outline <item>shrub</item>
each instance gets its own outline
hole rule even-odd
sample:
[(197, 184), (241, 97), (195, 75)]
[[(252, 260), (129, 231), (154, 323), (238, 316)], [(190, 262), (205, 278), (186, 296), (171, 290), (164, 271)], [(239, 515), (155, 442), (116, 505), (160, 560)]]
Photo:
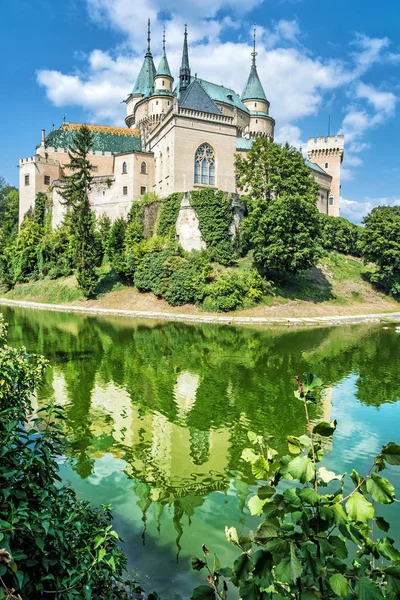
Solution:
[(39, 246), (39, 271), (42, 276), (48, 276), (52, 279), (69, 275), (73, 272), (74, 264), (74, 254), (71, 242), (71, 233), (69, 225), (63, 224), (57, 228), (54, 232), (44, 235)]
[(173, 270), (175, 257), (175, 263), (178, 259), (170, 249), (166, 249), (156, 252), (150, 252), (145, 255), (136, 268), (134, 272), (134, 284), (141, 292), (151, 291), (157, 296), (163, 296), (167, 287), (167, 281)]
[(225, 274), (221, 276), (215, 281), (207, 286), (205, 290), (205, 299), (203, 307), (208, 310), (225, 311), (223, 312), (232, 311), (242, 307), (246, 304), (250, 304), (260, 300), (266, 293), (271, 293), (272, 290), (271, 285), (263, 280), (257, 271), (253, 270), (250, 274), (235, 273)]
[(354, 256), (359, 256), (359, 249), (358, 245), (361, 228), (342, 217), (334, 217), (323, 214), (320, 214), (320, 235), (322, 247), (327, 250), (331, 250), (346, 254), (350, 254)]
[(208, 260), (205, 264), (195, 256), (188, 261), (183, 261), (177, 265), (169, 278), (164, 296), (168, 303), (174, 306), (200, 302), (204, 299), (206, 281), (212, 271)]
[(129, 598), (121, 580), (126, 561), (118, 545), (119, 537), (112, 529), (110, 507), (93, 508), (88, 502), (78, 499), (72, 489), (60, 484), (58, 456), (63, 440), (60, 428), (55, 424), (62, 415), (58, 407), (50, 406), (40, 410), (41, 417), (32, 418), (31, 396), (40, 383), (45, 365), (43, 358), (26, 355), (26, 349), (11, 349), (5, 345), (4, 328), (0, 322), (0, 421), (1, 443), (0, 480), (0, 520), (1, 524), (0, 543), (0, 598), (15, 598), (34, 599), (46, 597), (63, 598), (70, 600)]
[(38, 254), (39, 246), (43, 233), (43, 229), (37, 222), (25, 217), (15, 244), (14, 263), (14, 282), (23, 282), (38, 277), (39, 273), (38, 268)]

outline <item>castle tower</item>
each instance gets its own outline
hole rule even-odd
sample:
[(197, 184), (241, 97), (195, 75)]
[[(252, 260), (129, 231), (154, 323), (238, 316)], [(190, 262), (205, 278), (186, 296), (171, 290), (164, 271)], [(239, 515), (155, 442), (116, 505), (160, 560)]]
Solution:
[(135, 108), (137, 103), (142, 99), (150, 95), (153, 89), (154, 79), (156, 75), (156, 71), (151, 50), (151, 38), (150, 19), (148, 19), (148, 44), (147, 49), (141, 69), (132, 92), (125, 101), (127, 105), (127, 116), (125, 120), (126, 124), (129, 128), (134, 128), (135, 124)]
[(316, 164), (332, 177), (331, 188), (329, 192), (328, 205), (328, 214), (332, 216), (340, 216), (340, 203), (341, 183), (340, 178), (341, 164), (343, 160), (344, 152), (344, 135), (337, 136), (333, 136), (313, 138), (308, 138), (308, 145), (307, 149), (309, 160)]
[(173, 93), (172, 88), (174, 80), (171, 73), (166, 54), (165, 43), (165, 31), (164, 29), (163, 42), (163, 54), (156, 74), (154, 80), (154, 89), (150, 100), (149, 115), (159, 116), (168, 112), (173, 103)]
[(244, 90), (241, 97), (242, 102), (250, 112), (250, 124), (244, 136), (251, 138), (260, 137), (268, 137), (273, 140), (274, 136), (274, 130), (275, 122), (273, 118), (269, 116), (269, 110), (270, 104), (266, 97), (264, 90), (258, 75), (256, 64), (256, 29), (254, 29), (254, 37), (252, 57), (252, 63), (250, 73)]
[(185, 25), (184, 41), (182, 57), (182, 61), (180, 71), (180, 76), (179, 91), (182, 92), (189, 86), (191, 79), (191, 73), (190, 69), (188, 52), (187, 33), (187, 25)]

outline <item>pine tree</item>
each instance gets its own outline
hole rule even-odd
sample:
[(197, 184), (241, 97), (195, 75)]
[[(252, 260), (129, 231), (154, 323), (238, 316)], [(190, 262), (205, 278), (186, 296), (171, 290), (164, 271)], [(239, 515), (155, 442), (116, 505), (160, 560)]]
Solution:
[(98, 277), (96, 271), (96, 260), (95, 217), (90, 208), (88, 194), (92, 182), (91, 167), (88, 155), (93, 145), (93, 137), (88, 127), (84, 124), (75, 135), (74, 146), (68, 151), (70, 162), (67, 166), (73, 173), (67, 177), (64, 185), (59, 191), (66, 205), (71, 212), (71, 219), (73, 224), (76, 274), (78, 284), (86, 298), (94, 298)]

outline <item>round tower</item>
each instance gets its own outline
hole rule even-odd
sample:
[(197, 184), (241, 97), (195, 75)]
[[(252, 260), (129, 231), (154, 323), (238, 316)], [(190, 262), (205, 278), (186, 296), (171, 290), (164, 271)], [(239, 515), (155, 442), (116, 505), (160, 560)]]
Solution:
[(256, 31), (254, 28), (254, 35), (251, 70), (244, 90), (241, 97), (243, 103), (249, 111), (250, 115), (249, 124), (245, 131), (245, 137), (251, 138), (260, 137), (267, 137), (274, 140), (274, 131), (275, 121), (269, 114), (270, 104), (266, 96), (262, 85), (258, 75), (256, 64)]
[(158, 67), (154, 80), (154, 86), (150, 101), (149, 110), (149, 115), (159, 115), (167, 113), (172, 105), (173, 97), (173, 83), (174, 79), (171, 73), (166, 54), (166, 48), (165, 31), (164, 29), (163, 40), (163, 54)]

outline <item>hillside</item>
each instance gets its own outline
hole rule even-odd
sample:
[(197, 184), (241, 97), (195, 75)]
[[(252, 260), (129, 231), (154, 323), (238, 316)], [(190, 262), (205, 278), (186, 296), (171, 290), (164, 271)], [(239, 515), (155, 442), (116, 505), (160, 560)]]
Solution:
[[(400, 303), (373, 288), (370, 283), (363, 278), (365, 267), (359, 259), (335, 253), (328, 253), (318, 266), (302, 274), (290, 278), (279, 286), (275, 287), (274, 295), (266, 296), (260, 304), (235, 312), (235, 315), (266, 317), (309, 317), (388, 312), (400, 311)], [(30, 301), (44, 303), (117, 309), (194, 314), (205, 315), (204, 311), (192, 305), (172, 307), (164, 300), (156, 298), (152, 293), (140, 293), (135, 288), (123, 285), (117, 278), (108, 265), (104, 265), (98, 288), (98, 295), (96, 300), (85, 301), (76, 285), (74, 277), (62, 278), (55, 280), (45, 279), (17, 285), (14, 289), (8, 292), (0, 289), (0, 296), (5, 299)], [(221, 273), (234, 271), (247, 272), (251, 266), (251, 258), (247, 257), (238, 261), (235, 267), (226, 268), (219, 266), (214, 267), (213, 275), (217, 277)]]

